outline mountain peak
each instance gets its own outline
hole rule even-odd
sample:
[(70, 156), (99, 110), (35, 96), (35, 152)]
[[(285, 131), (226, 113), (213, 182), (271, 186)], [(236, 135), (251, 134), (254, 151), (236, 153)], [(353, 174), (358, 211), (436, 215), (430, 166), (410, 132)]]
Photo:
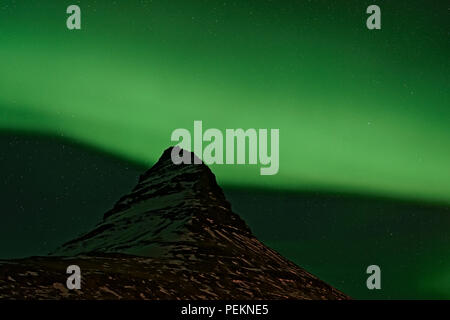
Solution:
[[(32, 257), (12, 262), (0, 261), (0, 274), (10, 275), (23, 284), (19, 291), (15, 285), (17, 283), (0, 276), (0, 296), (19, 298), (36, 295), (43, 299), (121, 299), (341, 299), (348, 299), (347, 296), (299, 267), (259, 241), (240, 217), (232, 211), (230, 206), (210, 169), (205, 164), (185, 164), (175, 165), (171, 160), (170, 154), (173, 148), (168, 148), (156, 164), (141, 176), (135, 188), (127, 195), (121, 198), (93, 230), (63, 245), (48, 257)], [(83, 269), (84, 289), (71, 291), (54, 290), (65, 286), (57, 281), (66, 271), (67, 264), (79, 265)], [(42, 277), (26, 277), (28, 272), (42, 272)]]
[[(227, 232), (237, 232), (242, 235), (251, 235), (250, 229), (240, 217), (231, 211), (231, 207), (211, 170), (204, 164), (174, 164), (171, 159), (172, 147), (165, 150), (156, 164), (140, 176), (138, 183), (131, 192), (123, 197), (105, 214), (102, 222), (92, 231), (63, 245), (53, 254), (60, 255), (71, 255), (88, 254), (94, 252), (106, 252), (125, 253), (146, 256), (158, 256), (166, 254), (174, 254), (180, 241), (202, 251), (202, 241), (211, 237), (211, 230), (219, 228)], [(179, 149), (188, 153), (192, 160), (197, 156), (193, 153)]]
[[(203, 201), (214, 202), (218, 205), (231, 209), (231, 207), (222, 190), (217, 183), (216, 178), (208, 166), (200, 162), (199, 158), (192, 152), (175, 147), (170, 147), (164, 151), (162, 155), (156, 163), (152, 167), (139, 177), (138, 183), (133, 189), (131, 193), (121, 198), (109, 212), (105, 213), (104, 218), (107, 218), (117, 212), (127, 209), (136, 204), (143, 201), (173, 194), (178, 194), (183, 195), (184, 200), (195, 199), (199, 201)], [(191, 164), (174, 164), (171, 158), (171, 153), (174, 148), (187, 154), (191, 160)], [(193, 163), (196, 158), (200, 163)]]

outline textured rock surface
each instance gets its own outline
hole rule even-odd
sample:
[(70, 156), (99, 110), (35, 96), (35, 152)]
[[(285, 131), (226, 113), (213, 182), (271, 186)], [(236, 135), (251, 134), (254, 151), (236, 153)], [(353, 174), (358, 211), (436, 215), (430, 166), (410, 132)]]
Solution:
[[(48, 257), (34, 257), (20, 260), (0, 261), (0, 298), (77, 299), (300, 299), (348, 299), (346, 295), (331, 287), (264, 245), (253, 236), (249, 228), (241, 218), (233, 212), (210, 169), (205, 164), (189, 165), (174, 165), (170, 158), (171, 147), (163, 153), (159, 161), (139, 179), (138, 183), (131, 193), (121, 198), (92, 231), (63, 245)], [(82, 289), (70, 291), (65, 287), (67, 265), (78, 264), (82, 271)]]

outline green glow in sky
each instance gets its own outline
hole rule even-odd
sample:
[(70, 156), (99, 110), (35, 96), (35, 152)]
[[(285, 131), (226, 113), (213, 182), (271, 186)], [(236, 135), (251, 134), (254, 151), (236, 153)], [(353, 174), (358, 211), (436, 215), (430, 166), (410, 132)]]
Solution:
[[(213, 170), (222, 184), (299, 190), (310, 189), (367, 193), (445, 202), (450, 202), (450, 123), (447, 5), (435, 3), (434, 7), (382, 3), (382, 31), (370, 31), (365, 28), (367, 2), (355, 1), (344, 6), (302, 1), (295, 4), (258, 1), (235, 2), (168, 1), (84, 1), (66, 2), (45, 0), (23, 2), (3, 1), (0, 5), (0, 129), (60, 135), (142, 163), (153, 163), (169, 144), (171, 132), (177, 128), (193, 129), (193, 120), (202, 120), (205, 128), (280, 128), (280, 172), (274, 176), (259, 176), (259, 166), (215, 166)], [(71, 2), (80, 4), (82, 12), (82, 31), (70, 31), (65, 28), (66, 8)]]

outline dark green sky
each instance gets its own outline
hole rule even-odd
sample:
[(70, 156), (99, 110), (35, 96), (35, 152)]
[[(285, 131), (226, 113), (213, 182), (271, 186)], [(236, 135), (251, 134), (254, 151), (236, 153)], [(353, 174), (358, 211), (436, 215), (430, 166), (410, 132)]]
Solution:
[[(66, 8), (72, 1), (3, 1), (0, 5), (0, 127), (65, 136), (141, 163), (151, 163), (170, 142), (171, 131), (181, 127), (192, 129), (194, 120), (203, 120), (204, 128), (280, 128), (280, 173), (271, 177), (260, 177), (258, 167), (219, 166), (214, 170), (225, 183), (297, 190), (306, 189), (343, 190), (446, 202), (450, 202), (450, 140), (449, 119), (448, 6), (445, 1), (348, 1), (344, 5), (334, 1), (93, 1), (78, 1), (82, 10), (82, 31), (66, 30)], [(382, 9), (382, 30), (370, 31), (365, 27), (367, 5), (378, 3)]]
[[(260, 0), (238, 1), (90, 1), (0, 1), (0, 132), (3, 193), (7, 195), (0, 229), (2, 257), (44, 254), (65, 240), (89, 229), (114, 201), (133, 186), (137, 174), (158, 158), (170, 142), (171, 131), (181, 127), (192, 129), (194, 120), (202, 120), (205, 128), (280, 128), (280, 172), (274, 176), (259, 176), (259, 166), (212, 166), (238, 213), (247, 221), (258, 237), (295, 262), (357, 298), (448, 298), (450, 290), (448, 242), (448, 206), (450, 202), (449, 1), (268, 1)], [(361, 268), (381, 260), (386, 277), (384, 292), (367, 293)], [(366, 7), (377, 3), (382, 9), (382, 30), (370, 31), (365, 27)], [(82, 11), (82, 31), (69, 31), (66, 27), (66, 7), (78, 3)], [(89, 152), (66, 146), (65, 138), (90, 148)], [(27, 132), (26, 139), (13, 136)]]

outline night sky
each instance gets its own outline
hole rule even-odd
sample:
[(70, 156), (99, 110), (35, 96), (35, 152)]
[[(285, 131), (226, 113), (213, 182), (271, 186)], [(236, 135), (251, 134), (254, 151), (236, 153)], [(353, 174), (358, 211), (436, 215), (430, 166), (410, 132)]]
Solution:
[[(202, 120), (204, 128), (280, 128), (280, 172), (274, 176), (260, 176), (258, 166), (212, 166), (237, 212), (244, 217), (257, 236), (295, 262), (356, 298), (450, 298), (450, 265), (449, 206), (450, 200), (449, 1), (335, 1), (50, 1), (4, 1), (0, 2), (0, 158), (4, 209), (2, 213), (0, 258), (44, 254), (61, 242), (90, 228), (113, 203), (133, 186), (139, 173), (154, 162), (171, 143), (170, 134), (176, 128), (193, 129), (193, 120)], [(365, 266), (379, 262), (387, 276), (384, 290), (374, 294), (365, 289)], [(78, 3), (82, 11), (82, 30), (70, 31), (66, 29), (66, 7)], [(371, 31), (366, 28), (366, 7), (378, 3), (382, 12), (382, 29)]]

